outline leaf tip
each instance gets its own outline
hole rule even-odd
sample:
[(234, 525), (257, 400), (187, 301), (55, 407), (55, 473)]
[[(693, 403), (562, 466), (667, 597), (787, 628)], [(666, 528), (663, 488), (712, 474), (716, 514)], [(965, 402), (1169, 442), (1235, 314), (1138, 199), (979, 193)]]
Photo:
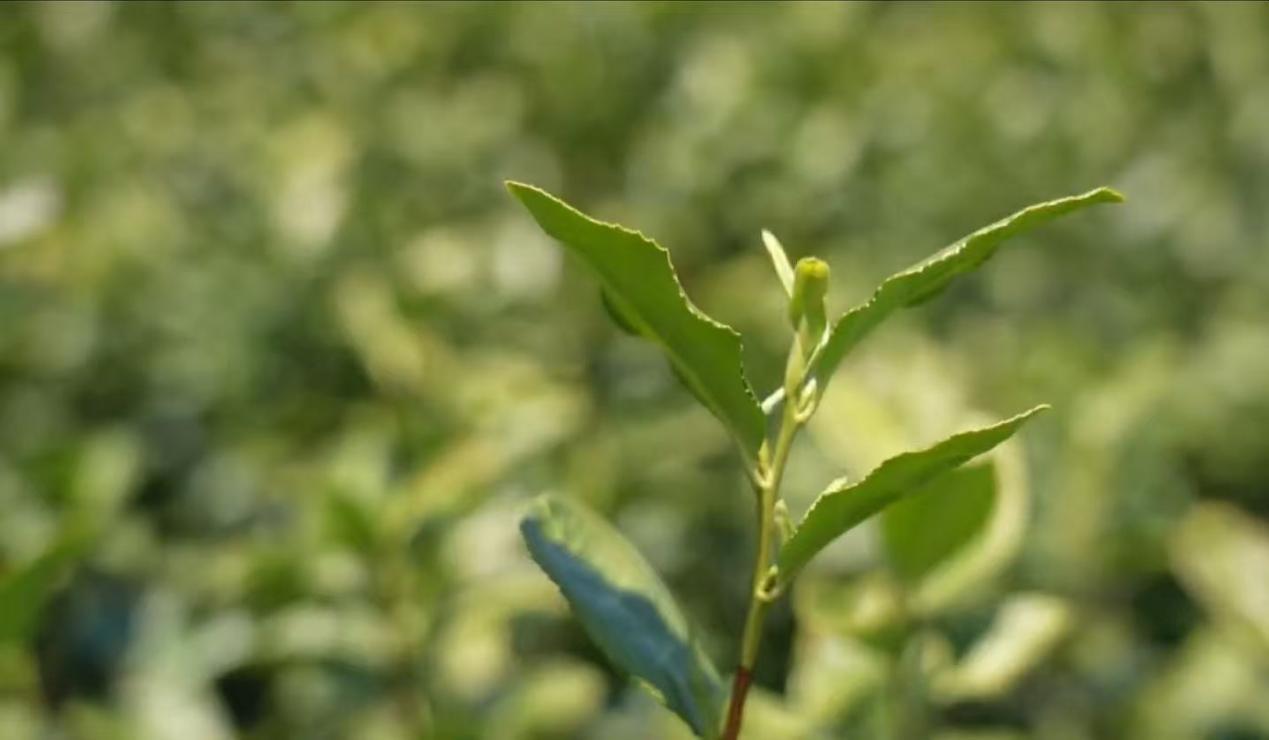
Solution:
[(762, 241), (771, 259), (778, 277), (787, 294), (791, 295), (793, 290), (794, 274), (783, 246), (771, 231), (762, 228), (761, 233)]
[(1040, 403), (1029, 409), (1018, 414), (1010, 421), (1014, 421), (1020, 423), (1029, 421), (1033, 418), (1052, 409), (1051, 405), (1047, 403)]
[(532, 498), (522, 506), (522, 512), (520, 526), (522, 532), (528, 527), (550, 515), (554, 497), (549, 494), (541, 494)]
[(537, 187), (521, 182), (508, 179), (503, 183), (506, 188), (512, 195), (522, 199), (524, 195), (530, 192), (539, 190)]
[(1113, 188), (1104, 186), (1093, 191), (1092, 195), (1098, 202), (1115, 203), (1122, 203), (1126, 201), (1126, 197), (1120, 192)]

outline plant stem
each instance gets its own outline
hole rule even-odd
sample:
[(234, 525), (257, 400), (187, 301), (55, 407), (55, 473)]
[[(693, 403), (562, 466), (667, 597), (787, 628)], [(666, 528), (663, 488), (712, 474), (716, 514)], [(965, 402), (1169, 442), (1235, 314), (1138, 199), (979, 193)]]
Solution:
[(786, 397), (780, 427), (769, 465), (758, 473), (758, 511), (757, 552), (754, 566), (750, 602), (743, 632), (739, 665), (735, 677), (722, 740), (736, 740), (739, 735), (747, 695), (762, 639), (763, 625), (771, 597), (768, 591), (768, 573), (771, 566), (773, 537), (775, 533), (775, 506), (792, 442), (801, 423), (795, 408), (795, 402)]

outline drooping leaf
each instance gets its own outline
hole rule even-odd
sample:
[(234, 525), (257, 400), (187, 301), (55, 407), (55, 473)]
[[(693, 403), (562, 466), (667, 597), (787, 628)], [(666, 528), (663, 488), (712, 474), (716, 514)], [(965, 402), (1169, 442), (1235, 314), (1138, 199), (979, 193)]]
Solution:
[(617, 666), (652, 689), (669, 709), (677, 713), (699, 736), (715, 737), (726, 693), (718, 673), (695, 639), (689, 623), (661, 579), (630, 543), (608, 523), (582, 505), (563, 498), (545, 496), (535, 501), (520, 528), (534, 560), (555, 582), (592, 639)]
[(916, 583), (947, 557), (968, 543), (988, 522), (996, 497), (995, 467), (989, 462), (947, 471), (882, 512), (880, 521), (883, 547), (888, 561), (900, 578), (907, 583)]
[(1040, 406), (986, 428), (959, 433), (924, 450), (904, 453), (885, 461), (859, 482), (836, 481), (817, 499), (790, 540), (781, 549), (778, 560), (781, 581), (787, 583), (816, 554), (836, 538), (902, 498), (918, 491), (938, 475), (956, 468), (1008, 439), (1030, 418), (1048, 407)]
[(603, 286), (610, 312), (617, 316), (620, 324), (663, 348), (677, 374), (703, 404), (730, 428), (750, 456), (755, 458), (765, 433), (765, 418), (743, 372), (740, 337), (734, 330), (706, 316), (688, 300), (677, 278), (666, 250), (641, 233), (590, 218), (560, 200), (535, 187), (509, 181), (508, 189), (522, 202), (546, 233), (560, 241), (587, 265)]
[(957, 276), (978, 267), (993, 255), (1004, 240), (1053, 220), (1061, 216), (1095, 204), (1123, 202), (1123, 196), (1113, 189), (1102, 187), (1081, 195), (1067, 197), (1030, 206), (963, 238), (916, 265), (886, 279), (867, 302), (850, 309), (832, 326), (828, 340), (811, 370), (822, 392), (836, 368), (850, 351), (888, 316), (899, 309), (919, 304), (940, 292)]

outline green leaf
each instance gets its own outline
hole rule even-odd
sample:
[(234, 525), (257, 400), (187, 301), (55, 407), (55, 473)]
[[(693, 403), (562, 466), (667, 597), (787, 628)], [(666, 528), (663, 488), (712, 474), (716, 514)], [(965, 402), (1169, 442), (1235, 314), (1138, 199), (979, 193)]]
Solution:
[(815, 502), (792, 537), (781, 549), (778, 560), (781, 581), (787, 584), (808, 561), (833, 540), (902, 498), (918, 491), (937, 476), (949, 471), (990, 450), (1013, 435), (1024, 422), (1048, 406), (1039, 406), (989, 427), (959, 433), (924, 450), (904, 453), (884, 462), (857, 483), (834, 482)]
[(994, 466), (988, 462), (947, 471), (885, 510), (880, 519), (883, 546), (888, 560), (900, 579), (909, 584), (917, 582), (948, 557), (970, 542), (988, 523), (996, 498), (996, 479)]
[(610, 319), (625, 333), (636, 336), (640, 336), (640, 330), (637, 324), (637, 319), (626, 315), (626, 309), (612, 296), (605, 290), (600, 290), (601, 302)]
[(333, 540), (361, 552), (374, 552), (380, 540), (380, 534), (376, 519), (367, 506), (338, 491), (330, 491), (325, 498), (326, 525)]
[(715, 737), (726, 693), (715, 668), (701, 649), (674, 598), (652, 568), (622, 535), (592, 511), (571, 500), (549, 496), (536, 499), (520, 528), (534, 559), (558, 586), (590, 636), (617, 666), (647, 685), (700, 736)]
[(977, 231), (945, 248), (922, 262), (885, 280), (876, 290), (870, 300), (846, 312), (833, 326), (827, 342), (810, 370), (822, 394), (835, 370), (847, 354), (889, 315), (899, 309), (916, 305), (940, 293), (956, 276), (977, 268), (994, 254), (1005, 239), (1042, 225), (1061, 216), (1095, 204), (1123, 202), (1123, 196), (1113, 189), (1102, 187), (1087, 193), (1033, 205)]
[(1266, 596), (1266, 579), (1269, 574), (1269, 528), (1262, 521), (1229, 504), (1205, 501), (1192, 507), (1173, 532), (1170, 547), (1172, 566), (1184, 587), (1218, 624), (1243, 645), (1260, 650), (1262, 655), (1269, 657), (1269, 600)]
[(763, 230), (761, 234), (764, 245), (771, 259), (776, 273), (787, 295), (792, 296), (795, 280), (793, 268), (781, 243), (770, 231)]
[(594, 220), (538, 188), (509, 181), (508, 189), (522, 202), (546, 233), (558, 240), (587, 265), (602, 284), (610, 313), (619, 318), (619, 323), (663, 348), (677, 374), (704, 405), (730, 428), (751, 458), (755, 458), (765, 435), (765, 418), (743, 372), (740, 336), (734, 330), (706, 316), (688, 300), (677, 278), (666, 250), (637, 231)]
[(19, 642), (29, 638), (37, 625), (40, 613), (51, 594), (60, 583), (82, 550), (82, 542), (77, 538), (67, 538), (52, 547), (39, 557), (0, 578), (0, 645)]
[(939, 672), (933, 678), (932, 695), (942, 703), (994, 700), (1011, 691), (1026, 674), (1036, 669), (1054, 650), (1069, 633), (1075, 622), (1075, 612), (1065, 600), (1054, 596), (1032, 592), (1013, 595), (1004, 602), (987, 631), (972, 644), (958, 663)]

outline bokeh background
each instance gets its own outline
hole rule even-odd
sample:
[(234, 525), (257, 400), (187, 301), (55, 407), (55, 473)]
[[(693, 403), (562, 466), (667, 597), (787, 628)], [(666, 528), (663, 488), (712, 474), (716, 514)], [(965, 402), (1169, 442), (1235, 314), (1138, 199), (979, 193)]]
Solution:
[(985, 270), (883, 328), (852, 356), (797, 450), (787, 488), (797, 516), (830, 477), (861, 474), (889, 454), (1046, 400), (1055, 408), (992, 458), (999, 489), (974, 516), (932, 521), (930, 563), (896, 568), (876, 530), (864, 529), (833, 548), (771, 616), (748, 738), (1269, 739), (1269, 4), (117, 3), (55, 3), (0, 6), (0, 737), (219, 740), (223, 738), (677, 738), (676, 719), (610, 669), (527, 556), (516, 529), (522, 504), (542, 491), (578, 497), (605, 512), (648, 555), (680, 597), (720, 666), (733, 665), (751, 564), (752, 498), (721, 426), (693, 404), (654, 350), (609, 326), (592, 283), (504, 192), (506, 177), (539, 184), (599, 216), (643, 229), (669, 247), (693, 301), (744, 333), (749, 376), (761, 392), (777, 385), (788, 338), (780, 291), (757, 237), (769, 227), (796, 257), (817, 253), (833, 266), (832, 313), (865, 299), (880, 278), (1029, 203), (1111, 184), (1130, 201), (1080, 214), (1012, 242)]

